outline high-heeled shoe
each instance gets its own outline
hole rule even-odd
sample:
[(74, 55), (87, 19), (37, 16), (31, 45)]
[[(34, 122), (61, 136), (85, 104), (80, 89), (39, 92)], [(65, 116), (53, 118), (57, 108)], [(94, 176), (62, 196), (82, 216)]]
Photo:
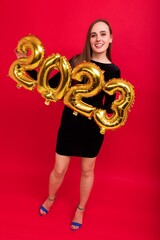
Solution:
[[(70, 227), (71, 231), (75, 231), (81, 228), (82, 227), (82, 223), (78, 223), (78, 222), (73, 221), (72, 220), (71, 225)], [(86, 210), (84, 209), (86, 208), (81, 208), (78, 204), (77, 209), (78, 209), (82, 211)], [(77, 228), (74, 228), (75, 227)]]
[[(47, 209), (42, 205), (44, 204), (42, 204), (39, 209), (39, 212), (40, 216), (44, 216), (49, 213), (50, 210), (52, 206), (51, 204), (51, 207), (48, 209)], [(56, 197), (52, 198), (48, 197), (48, 200), (52, 202), (52, 205), (54, 201)], [(43, 213), (41, 213), (41, 211), (42, 209)]]

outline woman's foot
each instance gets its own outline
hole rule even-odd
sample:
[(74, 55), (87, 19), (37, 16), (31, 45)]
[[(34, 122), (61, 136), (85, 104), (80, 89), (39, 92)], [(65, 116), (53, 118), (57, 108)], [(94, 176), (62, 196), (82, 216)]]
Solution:
[(40, 207), (39, 212), (41, 216), (45, 216), (44, 215), (48, 214), (48, 213), (50, 210), (52, 206), (55, 199), (55, 197), (53, 198), (48, 197), (45, 201)]
[(78, 204), (78, 206), (75, 213), (74, 217), (72, 221), (70, 229), (73, 231), (77, 230), (82, 226), (83, 220), (83, 213), (85, 209), (86, 208), (81, 208)]

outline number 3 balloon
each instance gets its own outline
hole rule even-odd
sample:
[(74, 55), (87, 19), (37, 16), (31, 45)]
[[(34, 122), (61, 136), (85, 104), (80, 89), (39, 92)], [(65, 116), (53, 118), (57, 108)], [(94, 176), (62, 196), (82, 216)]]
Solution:
[(94, 112), (94, 118), (96, 122), (99, 126), (101, 130), (99, 131), (103, 134), (104, 134), (106, 130), (119, 128), (121, 126), (125, 124), (128, 114), (128, 112), (130, 108), (133, 104), (135, 95), (133, 86), (130, 83), (123, 79), (114, 78), (107, 82), (103, 87), (103, 91), (111, 95), (116, 94), (114, 93), (119, 92), (119, 96), (118, 99), (114, 101), (112, 105), (113, 115), (110, 117), (107, 116), (107, 114), (106, 110), (100, 109), (96, 109)]

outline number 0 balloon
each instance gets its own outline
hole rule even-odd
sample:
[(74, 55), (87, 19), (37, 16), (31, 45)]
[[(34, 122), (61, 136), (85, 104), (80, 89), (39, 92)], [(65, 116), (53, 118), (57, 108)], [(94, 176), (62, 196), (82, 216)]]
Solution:
[[(40, 94), (46, 99), (45, 103), (48, 105), (50, 102), (51, 101), (55, 102), (58, 100), (62, 99), (66, 91), (68, 90), (70, 82), (71, 74), (71, 67), (69, 63), (65, 57), (57, 53), (58, 54), (53, 54), (46, 59), (43, 63), (38, 74), (38, 80), (37, 89)], [(51, 71), (55, 69), (60, 71), (60, 78), (58, 86), (56, 88), (52, 88), (50, 87), (48, 82)]]

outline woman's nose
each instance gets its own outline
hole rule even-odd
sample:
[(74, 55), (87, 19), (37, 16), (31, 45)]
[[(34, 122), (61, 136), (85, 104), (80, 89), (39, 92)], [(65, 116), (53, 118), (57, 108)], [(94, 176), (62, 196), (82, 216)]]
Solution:
[(97, 35), (97, 39), (95, 40), (100, 41), (100, 37), (101, 36)]

